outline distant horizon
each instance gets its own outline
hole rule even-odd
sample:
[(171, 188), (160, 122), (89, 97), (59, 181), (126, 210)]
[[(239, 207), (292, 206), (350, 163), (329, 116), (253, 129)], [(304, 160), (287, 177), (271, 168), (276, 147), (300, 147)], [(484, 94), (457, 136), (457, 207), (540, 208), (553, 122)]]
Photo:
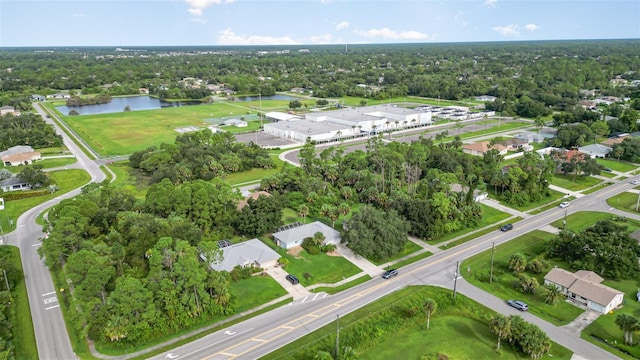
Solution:
[(251, 45), (71, 45), (49, 46), (0, 46), (0, 49), (57, 49), (64, 48), (68, 49), (79, 48), (85, 48), (106, 49), (110, 48), (123, 50), (151, 48), (253, 48), (272, 48), (276, 47), (283, 48), (327, 47), (339, 47), (343, 48), (348, 45), (353, 47), (368, 46), (414, 46), (458, 44), (485, 44), (532, 43), (555, 42), (585, 42), (628, 41), (640, 41), (640, 38), (594, 38), (588, 39), (578, 38), (574, 39), (533, 40), (505, 40), (483, 41), (462, 41), (440, 42), (426, 42), (422, 43), (418, 42), (402, 43), (369, 43), (315, 44), (273, 44)]
[(370, 44), (450, 43), (520, 41), (550, 41), (570, 39), (640, 39), (640, 1), (636, 0), (554, 0), (288, 0), (139, 0), (123, 1), (101, 0), (82, 1), (74, 0), (1, 0), (0, 5), (0, 47), (66, 47), (89, 46), (107, 47), (172, 46), (257, 46)]

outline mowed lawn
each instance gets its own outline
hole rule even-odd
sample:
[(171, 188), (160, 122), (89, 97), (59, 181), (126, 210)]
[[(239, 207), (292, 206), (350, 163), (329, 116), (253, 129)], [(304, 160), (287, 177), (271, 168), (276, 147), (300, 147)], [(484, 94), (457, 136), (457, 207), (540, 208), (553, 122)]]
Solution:
[(551, 181), (553, 185), (572, 191), (578, 191), (586, 189), (594, 186), (602, 182), (603, 180), (594, 177), (588, 176), (575, 176), (575, 177), (571, 174), (565, 175), (561, 174), (557, 174), (553, 176)]
[(103, 156), (112, 155), (127, 155), (139, 150), (143, 150), (152, 145), (158, 146), (162, 143), (168, 143), (173, 144), (178, 133), (175, 128), (191, 126), (203, 128), (210, 124), (205, 119), (218, 118), (240, 117), (248, 113), (256, 112), (250, 108), (251, 103), (221, 103), (165, 108), (157, 110), (150, 110), (91, 115), (69, 116), (61, 116), (62, 120), (67, 124), (90, 145), (92, 149)]
[[(438, 354), (444, 354), (450, 359), (530, 359), (530, 357), (517, 353), (508, 347), (508, 342), (504, 342), (500, 353), (496, 352), (496, 336), (492, 334), (486, 323), (463, 316), (438, 316), (437, 310), (430, 322), (430, 330), (420, 327), (415, 327), (405, 332), (384, 338), (374, 347), (360, 354), (359, 359), (380, 360), (397, 359), (400, 353), (403, 360), (438, 359)], [(562, 359), (569, 359), (572, 354), (565, 349), (555, 345), (545, 358)]]
[(236, 282), (232, 282), (230, 288), (230, 293), (236, 298), (236, 313), (238, 313), (251, 309), (287, 294), (287, 291), (282, 288), (279, 283), (269, 276), (256, 275), (247, 279), (243, 279)]
[[(322, 253), (315, 255), (311, 255), (303, 249), (299, 254), (295, 255), (288, 254), (284, 255), (289, 261), (284, 269), (288, 273), (297, 276), (303, 286), (307, 286), (318, 283), (324, 283), (331, 284), (357, 274), (362, 271), (350, 262), (341, 256), (332, 256)], [(305, 277), (306, 273), (310, 277)]]

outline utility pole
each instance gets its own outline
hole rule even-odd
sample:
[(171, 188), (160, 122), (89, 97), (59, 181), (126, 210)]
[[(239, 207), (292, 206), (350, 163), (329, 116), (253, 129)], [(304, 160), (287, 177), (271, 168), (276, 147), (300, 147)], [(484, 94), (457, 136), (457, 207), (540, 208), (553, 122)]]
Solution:
[(563, 230), (567, 229), (566, 228), (567, 220), (567, 210), (565, 207), (565, 210), (563, 222)]
[(491, 256), (490, 273), (490, 283), (492, 283), (493, 273), (494, 258), (495, 248), (495, 242), (492, 242), (492, 251)]
[(457, 290), (457, 281), (458, 273), (459, 261), (457, 261), (456, 264), (456, 266), (454, 274), (454, 283), (453, 296), (454, 300), (456, 298)]
[(336, 359), (339, 359), (339, 319), (339, 314), (337, 314), (336, 317), (337, 320), (336, 325), (336, 342), (335, 349)]

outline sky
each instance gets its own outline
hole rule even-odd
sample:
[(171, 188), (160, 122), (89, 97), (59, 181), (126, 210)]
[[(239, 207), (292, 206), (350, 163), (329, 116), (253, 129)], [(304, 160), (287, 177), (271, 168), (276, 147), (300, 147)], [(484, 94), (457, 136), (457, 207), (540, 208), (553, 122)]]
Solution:
[(0, 47), (59, 46), (205, 46), (228, 45), (276, 45), (422, 43), (589, 39), (640, 39), (640, 0), (552, 0), (548, 1), (520, 0), (210, 0), (0, 0)]

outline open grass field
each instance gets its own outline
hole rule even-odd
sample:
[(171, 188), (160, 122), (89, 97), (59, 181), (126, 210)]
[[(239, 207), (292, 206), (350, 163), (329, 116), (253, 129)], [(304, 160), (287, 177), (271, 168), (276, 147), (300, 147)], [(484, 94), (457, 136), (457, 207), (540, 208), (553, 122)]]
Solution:
[[(297, 276), (303, 286), (307, 286), (318, 283), (324, 283), (331, 284), (360, 273), (360, 269), (344, 258), (340, 256), (330, 256), (324, 253), (311, 255), (303, 249), (298, 255), (293, 255), (289, 254), (283, 255), (290, 261), (285, 270), (289, 273)], [(309, 277), (304, 275), (309, 273)]]
[(554, 185), (572, 191), (580, 191), (594, 186), (604, 181), (595, 177), (587, 176), (576, 176), (574, 179), (574, 176), (570, 174), (569, 175), (557, 174), (552, 177), (551, 182)]
[(287, 294), (287, 291), (280, 286), (274, 279), (269, 276), (256, 275), (247, 279), (243, 279), (239, 281), (231, 283), (230, 292), (236, 298), (236, 313), (242, 312), (256, 307), (278, 298)]
[(628, 172), (637, 169), (638, 165), (623, 161), (619, 161), (612, 159), (596, 159), (598, 164), (616, 171), (623, 172)]
[[(637, 194), (629, 192), (624, 192), (607, 199), (607, 204), (615, 208), (620, 210), (625, 211), (636, 214), (640, 213), (639, 211), (636, 211), (636, 206), (638, 203), (640, 194)], [(640, 206), (637, 208), (640, 209)]]
[(122, 190), (127, 192), (139, 199), (144, 199), (146, 194), (147, 185), (146, 183), (139, 174), (136, 169), (131, 168), (128, 159), (127, 161), (115, 162), (109, 165), (109, 168), (115, 173), (116, 177), (112, 184), (114, 186), (122, 189)]
[[(90, 177), (87, 171), (76, 169), (49, 172), (49, 176), (53, 183), (57, 185), (58, 191), (46, 195), (9, 201), (5, 201), (5, 210), (0, 212), (0, 225), (6, 233), (15, 229), (15, 220), (26, 211), (38, 205), (81, 186), (86, 184), (90, 181)], [(13, 227), (8, 223), (13, 219)]]
[[(349, 342), (356, 334), (372, 328), (376, 328), (376, 335), (353, 348), (359, 359), (399, 359), (408, 360), (437, 359), (440, 353), (450, 359), (527, 359), (504, 343), (500, 353), (494, 351), (498, 339), (489, 330), (488, 319), (496, 313), (459, 294), (455, 301), (450, 300), (452, 291), (434, 287), (418, 286), (403, 289), (386, 296), (375, 302), (340, 318), (340, 345), (345, 346), (352, 346)], [(332, 351), (335, 341), (335, 323), (331, 323), (261, 358), (266, 360), (285, 359), (311, 359), (318, 350)], [(421, 311), (400, 310), (411, 307), (411, 304), (419, 304), (427, 297), (435, 299), (438, 306), (431, 318), (430, 330), (425, 329), (426, 315)], [(550, 353), (544, 358), (570, 359), (572, 354), (569, 350), (553, 342)], [(388, 318), (395, 316), (397, 324)]]
[[(579, 232), (589, 227), (598, 221), (612, 218), (616, 216), (608, 213), (600, 212), (581, 211), (581, 212), (571, 214), (567, 216), (566, 221), (566, 228), (573, 232)], [(551, 225), (559, 229), (562, 229), (564, 224), (563, 223), (564, 219), (560, 219), (551, 223)]]
[[(157, 110), (149, 110), (93, 115), (71, 116), (61, 115), (62, 120), (66, 123), (96, 151), (103, 156), (131, 154), (136, 151), (143, 150), (152, 145), (158, 146), (162, 143), (174, 143), (175, 137), (180, 134), (174, 128), (189, 126), (204, 127), (210, 124), (205, 121), (206, 119), (217, 118), (240, 117), (249, 113), (257, 113), (252, 108), (253, 102), (232, 103), (221, 102), (212, 104), (165, 108)], [(283, 107), (277, 99), (273, 101), (262, 101), (264, 111)], [(275, 107), (271, 102), (279, 104)], [(288, 106), (288, 100), (284, 106)]]
[[(16, 359), (37, 360), (38, 356), (35, 337), (29, 304), (28, 296), (24, 279), (21, 279), (12, 290), (12, 294), (14, 298), (14, 304), (15, 312), (11, 317), (13, 339), (13, 343), (15, 350)], [(18, 248), (11, 246), (1, 246), (0, 251), (11, 253), (9, 258), (17, 269), (22, 269), (22, 263)], [(4, 287), (4, 281), (0, 284)]]

